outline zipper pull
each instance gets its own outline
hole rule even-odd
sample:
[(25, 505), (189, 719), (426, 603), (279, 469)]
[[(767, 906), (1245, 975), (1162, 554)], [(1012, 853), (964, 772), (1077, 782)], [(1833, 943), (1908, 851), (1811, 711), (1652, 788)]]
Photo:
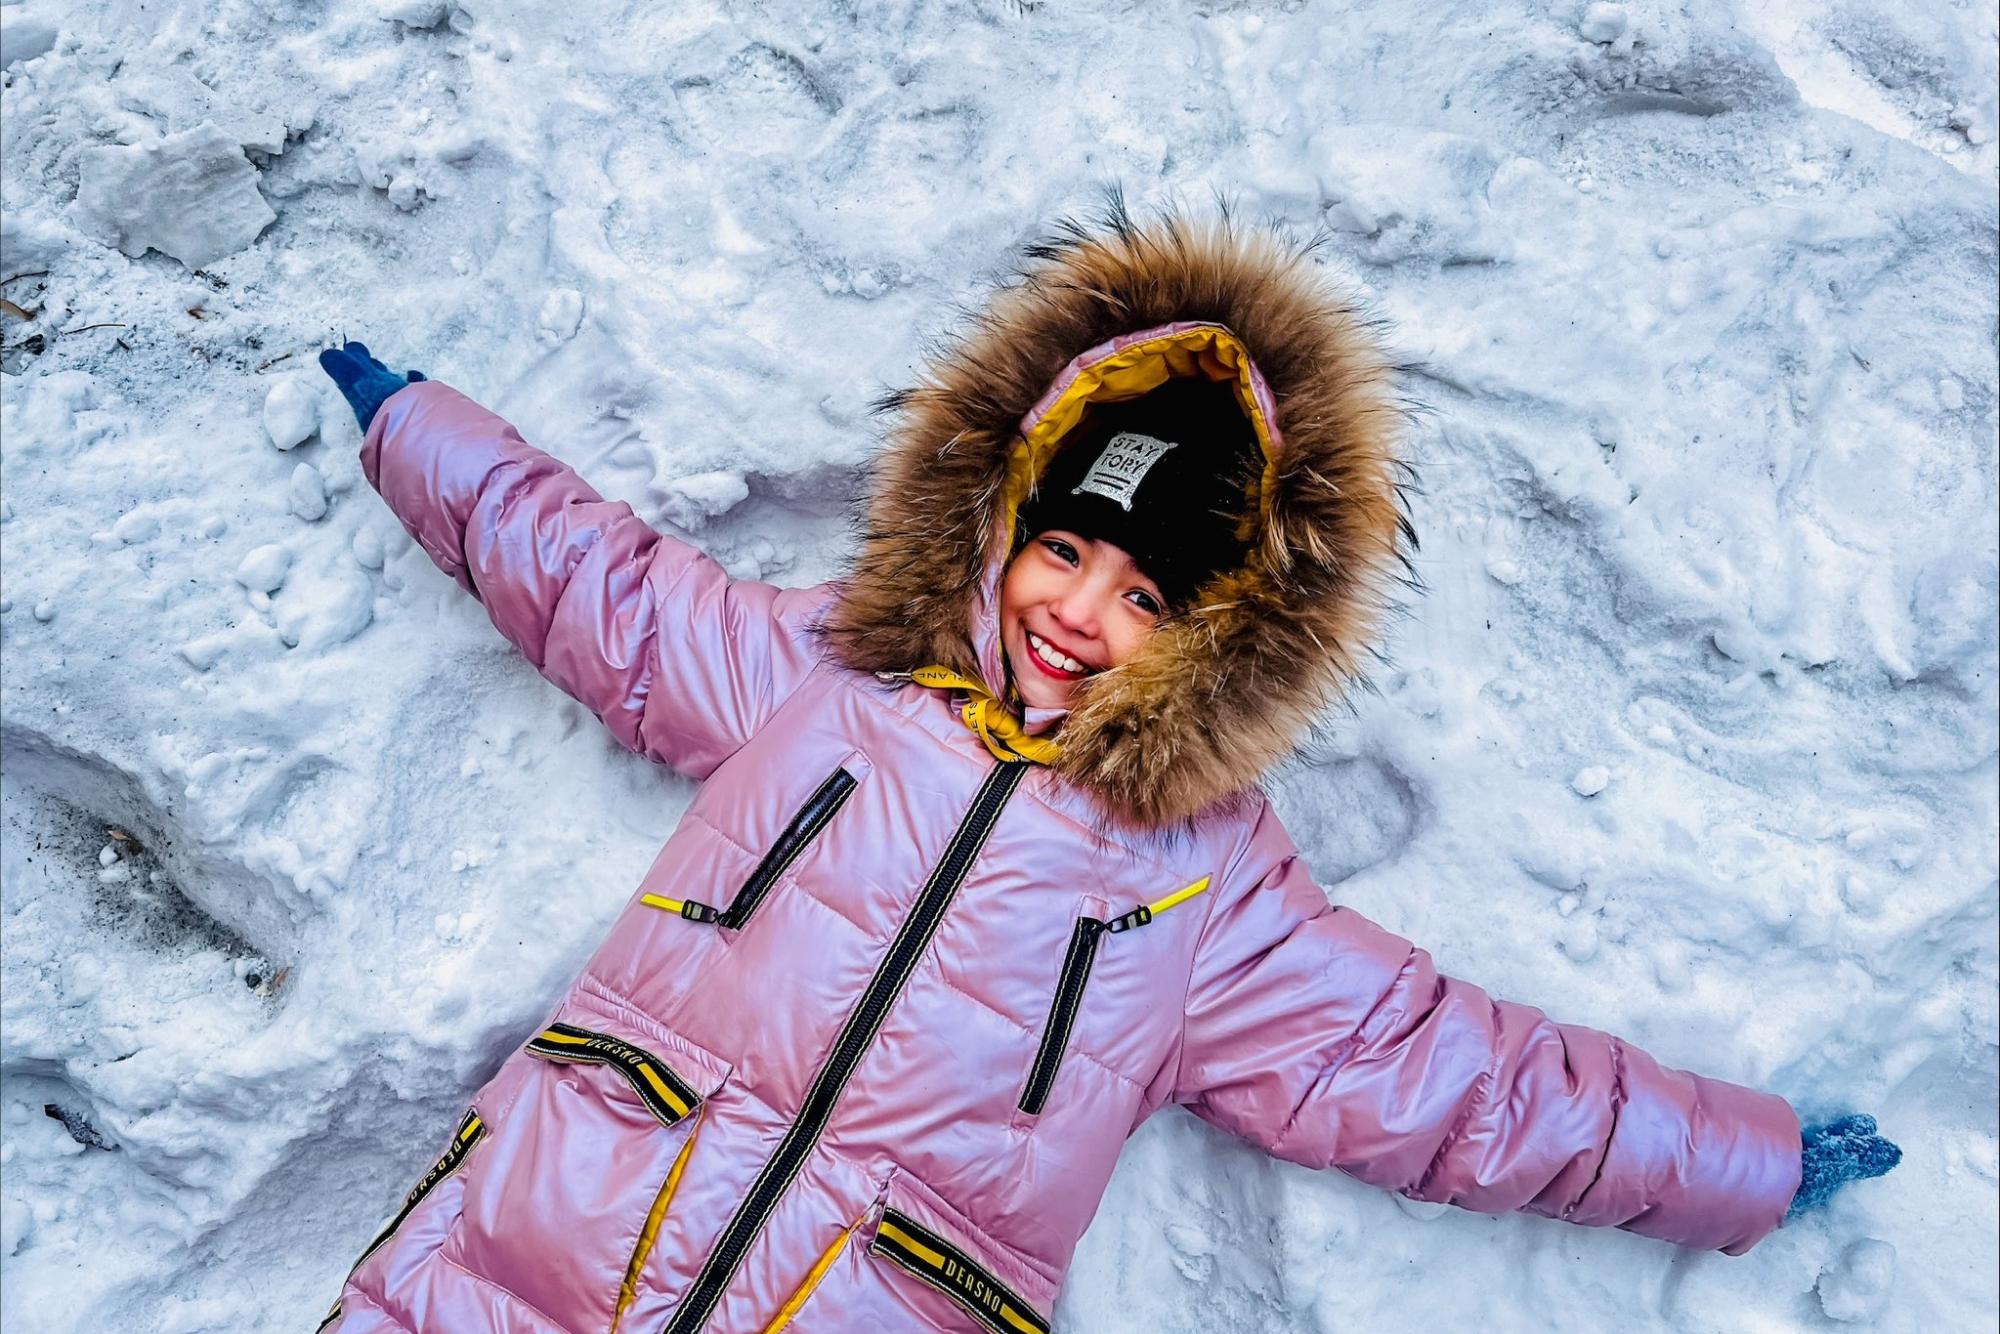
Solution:
[(703, 923), (712, 923), (719, 920), (720, 914), (714, 907), (697, 901), (678, 900), (655, 894), (642, 894), (641, 902), (646, 905), (679, 915), (688, 920)]
[(1130, 912), (1106, 922), (1103, 927), (1108, 932), (1116, 934), (1145, 925), (1153, 920), (1153, 911), (1149, 906), (1141, 905)]
[(877, 671), (872, 674), (880, 680), (889, 681), (908, 680), (913, 678), (913, 671)]
[(1142, 904), (1131, 911), (1104, 924), (1104, 929), (1112, 933), (1119, 933), (1148, 924), (1158, 914), (1189, 900), (1208, 889), (1210, 877), (1205, 877), (1150, 904)]

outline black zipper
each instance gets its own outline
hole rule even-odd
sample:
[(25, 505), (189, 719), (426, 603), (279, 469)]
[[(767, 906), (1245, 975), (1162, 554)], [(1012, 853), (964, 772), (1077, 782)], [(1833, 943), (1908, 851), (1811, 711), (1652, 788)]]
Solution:
[(1040, 1115), (1061, 1063), (1101, 937), (1107, 925), (1103, 921), (1086, 916), (1079, 918), (1073, 931), (1037, 1054), (1018, 1105), (1021, 1112), (1030, 1115)]
[(1119, 934), (1150, 923), (1154, 918), (1152, 907), (1143, 905), (1115, 918), (1104, 920), (1080, 916), (1073, 931), (1038, 1050), (1017, 1108), (1026, 1115), (1040, 1115), (1059, 1070), (1101, 939), (1105, 934)]
[(792, 818), (726, 909), (718, 909), (704, 902), (689, 900), (678, 902), (679, 915), (696, 922), (711, 923), (738, 930), (745, 926), (772, 886), (837, 811), (857, 785), (857, 781), (843, 766), (827, 778)]
[(718, 920), (722, 926), (741, 930), (778, 878), (841, 806), (856, 786), (856, 779), (843, 767), (835, 770), (819, 787), (791, 820)]
[(803, 1100), (802, 1108), (715, 1245), (661, 1334), (693, 1334), (704, 1327), (757, 1235), (816, 1145), (845, 1087), (929, 945), (945, 913), (1008, 800), (1029, 767), (1026, 762), (996, 761), (834, 1044), (833, 1048)]

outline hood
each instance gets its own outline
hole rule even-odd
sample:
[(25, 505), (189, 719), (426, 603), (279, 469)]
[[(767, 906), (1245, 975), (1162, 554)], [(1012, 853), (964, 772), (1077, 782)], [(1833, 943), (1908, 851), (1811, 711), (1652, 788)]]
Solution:
[(1149, 828), (1184, 820), (1241, 793), (1297, 747), (1318, 715), (1360, 684), (1394, 586), (1407, 578), (1415, 540), (1402, 499), (1408, 472), (1396, 453), (1402, 418), (1389, 363), (1353, 299), (1332, 288), (1304, 245), (1221, 218), (1200, 224), (1172, 215), (1139, 224), (1115, 204), (1097, 224), (1068, 223), (1027, 251), (1027, 265), (932, 361), (918, 385), (883, 400), (895, 423), (871, 476), (857, 562), (821, 620), (831, 656), (855, 672), (903, 672), (936, 663), (1006, 693), (998, 619), (1000, 578), (1015, 546), (1014, 513), (1087, 404), (1138, 397), (1174, 374), (1231, 382), (1266, 454), (1266, 468), (1245, 509), (1246, 562), (1206, 583), (1188, 609), (1165, 616), (1132, 659), (1082, 680), (1067, 711), (1029, 709), (1023, 721), (1059, 745), (1050, 767), (1093, 797), (1108, 817)]

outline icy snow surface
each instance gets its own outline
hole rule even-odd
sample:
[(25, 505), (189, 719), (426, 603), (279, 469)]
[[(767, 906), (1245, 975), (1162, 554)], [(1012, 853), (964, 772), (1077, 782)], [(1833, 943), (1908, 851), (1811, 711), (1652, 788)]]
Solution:
[(1275, 800), (1331, 894), (1430, 948), (1447, 971), (1639, 1043), (1668, 1063), (1784, 1093), (1808, 1116), (1869, 1109), (1907, 1150), (1905, 1165), (1735, 1259), (1606, 1231), (1422, 1205), (1269, 1160), (1175, 1111), (1139, 1133), (1079, 1254), (1057, 1317), (1067, 1330), (1672, 1329), (1990, 1329), (1996, 1301), (1995, 17), (1991, 3), (1086, 3), (610, 4), (31, 0), (4, 6), (4, 228), (4, 337), (4, 926), (0, 1325), (13, 1330), (304, 1331), (482, 1082), (578, 968), (689, 801), (690, 785), (628, 753), (533, 672), (407, 538), (359, 474), (354, 423), (312, 361), (343, 334), (467, 390), (656, 522), (689, 534), (740, 574), (803, 585), (842, 571), (846, 512), (877, 438), (865, 408), (1043, 224), (1116, 179), (1139, 201), (1229, 189), (1249, 214), (1333, 231), (1326, 262), (1369, 288), (1417, 371), (1425, 597), (1401, 631), (1381, 689), (1274, 783)]

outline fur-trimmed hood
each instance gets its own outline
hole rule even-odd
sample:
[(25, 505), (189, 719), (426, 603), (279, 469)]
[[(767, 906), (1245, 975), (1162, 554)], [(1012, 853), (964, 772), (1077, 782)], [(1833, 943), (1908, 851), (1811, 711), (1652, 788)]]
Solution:
[(937, 663), (1005, 692), (998, 624), (999, 579), (1015, 547), (1014, 512), (1087, 402), (1133, 397), (1173, 373), (1231, 381), (1268, 454), (1245, 564), (1206, 583), (1188, 609), (1166, 616), (1132, 659), (1082, 680), (1053, 733), (1056, 771), (1092, 795), (1108, 816), (1150, 828), (1186, 819), (1248, 787), (1299, 743), (1317, 714), (1361, 682), (1395, 582), (1406, 578), (1416, 538), (1406, 518), (1392, 367), (1352, 300), (1330, 287), (1305, 246), (1222, 218), (1200, 225), (1174, 215), (1139, 224), (1115, 204), (1098, 224), (1067, 223), (1027, 251), (1028, 264), (953, 343), (940, 350), (920, 384), (883, 402), (897, 418), (869, 489), (860, 553), (821, 625), (835, 659), (856, 672), (900, 672)]

